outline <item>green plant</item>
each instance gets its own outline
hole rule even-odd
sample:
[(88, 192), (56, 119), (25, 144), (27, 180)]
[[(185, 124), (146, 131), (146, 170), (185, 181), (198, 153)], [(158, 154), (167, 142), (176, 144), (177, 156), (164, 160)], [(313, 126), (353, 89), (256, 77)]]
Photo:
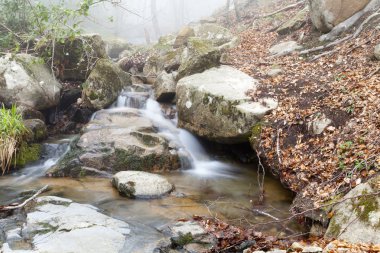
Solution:
[(4, 106), (0, 110), (0, 155), (1, 169), (3, 174), (8, 171), (12, 162), (12, 158), (16, 156), (18, 148), (23, 141), (23, 139), (27, 133), (28, 130), (23, 123), (22, 116), (17, 111), (16, 106), (12, 106), (12, 108), (8, 110)]

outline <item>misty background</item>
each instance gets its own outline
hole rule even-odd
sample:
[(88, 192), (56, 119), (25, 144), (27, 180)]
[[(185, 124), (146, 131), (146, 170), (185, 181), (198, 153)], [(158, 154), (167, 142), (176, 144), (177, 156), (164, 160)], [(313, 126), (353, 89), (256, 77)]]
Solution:
[[(148, 35), (151, 41), (156, 41), (160, 36), (178, 31), (184, 25), (210, 16), (217, 10), (227, 3), (223, 0), (131, 0), (120, 0), (114, 5), (110, 3), (101, 3), (92, 8), (89, 16), (82, 25), (85, 32), (92, 33), (98, 33), (105, 37), (112, 38), (121, 38), (125, 39), (129, 42), (136, 44), (142, 44), (146, 43), (146, 36)], [(152, 7), (156, 10), (156, 17), (159, 28), (159, 33), (154, 27), (154, 18), (151, 3), (157, 5)]]

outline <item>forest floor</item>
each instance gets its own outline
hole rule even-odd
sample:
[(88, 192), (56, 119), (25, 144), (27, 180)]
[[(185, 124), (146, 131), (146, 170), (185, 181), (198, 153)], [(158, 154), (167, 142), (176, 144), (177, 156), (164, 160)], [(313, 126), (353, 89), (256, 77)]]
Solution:
[[(269, 52), (269, 48), (280, 42), (294, 40), (305, 48), (309, 48), (320, 45), (318, 38), (321, 34), (314, 29), (309, 21), (300, 29), (288, 35), (280, 35), (272, 30), (297, 14), (303, 6), (269, 17), (260, 19), (258, 16), (269, 13), (295, 1), (280, 1), (276, 6), (267, 6), (256, 9), (246, 9), (240, 23), (233, 25), (234, 32), (240, 35), (241, 44), (228, 52), (228, 63), (236, 67), (260, 81), (260, 87), (250, 95), (255, 100), (265, 97), (276, 97), (279, 102), (279, 107), (265, 118), (257, 151), (265, 160), (265, 165), (278, 176), (283, 184), (297, 194), (293, 211), (298, 212), (319, 207), (352, 189), (380, 172), (380, 65), (373, 55), (374, 48), (380, 41), (380, 29), (370, 25), (356, 38), (347, 41), (325, 51), (320, 51), (313, 55), (301, 55), (297, 53), (280, 57), (273, 57)], [(333, 122), (320, 134), (313, 134), (309, 127), (315, 120), (323, 118), (323, 114)], [(282, 73), (274, 77), (268, 76), (268, 70), (280, 68)], [(346, 245), (359, 251), (369, 245)], [(333, 52), (315, 59), (315, 55), (334, 50)], [(322, 247), (328, 243), (322, 239), (317, 239)], [(251, 28), (240, 29), (247, 26)]]

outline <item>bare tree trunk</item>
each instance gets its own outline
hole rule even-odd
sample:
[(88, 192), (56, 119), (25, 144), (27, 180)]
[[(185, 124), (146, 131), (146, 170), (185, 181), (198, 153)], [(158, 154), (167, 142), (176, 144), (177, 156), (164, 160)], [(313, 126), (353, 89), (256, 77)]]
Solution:
[(241, 20), (241, 16), (240, 13), (238, 0), (233, 0), (234, 7), (235, 11), (236, 18), (238, 22)]
[(159, 26), (158, 18), (157, 17), (157, 13), (156, 0), (151, 0), (151, 11), (153, 26), (155, 33), (155, 34), (158, 39), (161, 35), (161, 32)]
[(147, 44), (149, 45), (151, 43), (150, 36), (149, 32), (147, 28), (144, 28), (145, 38)]
[(230, 20), (229, 13), (231, 2), (231, 0), (227, 0), (226, 7), (226, 17), (227, 23), (229, 26), (231, 22)]

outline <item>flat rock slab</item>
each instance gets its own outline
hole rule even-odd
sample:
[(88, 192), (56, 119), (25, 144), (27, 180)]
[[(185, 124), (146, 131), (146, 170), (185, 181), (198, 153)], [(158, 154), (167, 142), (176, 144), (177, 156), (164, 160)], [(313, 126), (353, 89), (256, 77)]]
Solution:
[(58, 253), (56, 252), (65, 253), (85, 253), (89, 252), (106, 253), (114, 253), (121, 252), (126, 241), (127, 237), (130, 233), (129, 225), (122, 221), (110, 217), (100, 213), (96, 207), (89, 205), (79, 204), (67, 199), (56, 197), (47, 196), (36, 199), (36, 205), (28, 209), (26, 220), (21, 233), (22, 239), (31, 241), (31, 249), (22, 251), (14, 250), (6, 242), (3, 246), (3, 252)]
[(172, 191), (174, 187), (165, 177), (155, 174), (145, 172), (137, 171), (123, 171), (118, 173), (113, 176), (112, 183), (118, 190), (121, 194), (127, 197), (134, 198), (158, 198)]
[(271, 98), (260, 99), (254, 102), (247, 94), (257, 89), (258, 81), (238, 70), (228, 66), (223, 66), (210, 69), (200, 74), (196, 74), (182, 79), (177, 83), (177, 103), (179, 122), (179, 127), (185, 128), (199, 136), (221, 143), (238, 143), (247, 142), (253, 126), (257, 123), (268, 113), (277, 107), (277, 101)]

